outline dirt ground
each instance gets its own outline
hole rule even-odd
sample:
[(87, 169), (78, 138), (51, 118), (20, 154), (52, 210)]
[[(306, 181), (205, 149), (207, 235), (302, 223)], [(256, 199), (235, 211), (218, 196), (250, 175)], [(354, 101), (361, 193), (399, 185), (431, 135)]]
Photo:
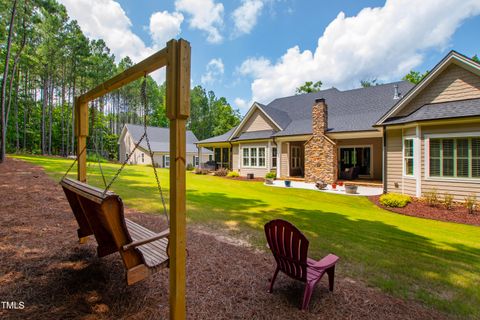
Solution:
[[(61, 188), (39, 168), (18, 160), (8, 159), (0, 168), (0, 301), (23, 303), (24, 309), (10, 310), (0, 305), (0, 319), (168, 319), (168, 268), (131, 287), (126, 287), (124, 269), (117, 253), (101, 259), (96, 256), (96, 248), (94, 239), (83, 245), (78, 244), (76, 233), (77, 226)], [(326, 278), (319, 283), (312, 298), (309, 311), (303, 312), (297, 309), (304, 286), (280, 274), (273, 294), (267, 294), (268, 280), (274, 269), (274, 260), (268, 252), (261, 252), (245, 245), (243, 241), (234, 241), (223, 234), (192, 225), (188, 227), (187, 310), (189, 319), (442, 319), (446, 316), (412, 301), (406, 301), (389, 296), (360, 282), (343, 276), (341, 259), (337, 267), (335, 290), (332, 294), (328, 292)], [(154, 230), (162, 230), (163, 224), (160, 218), (130, 211), (126, 215), (130, 218)]]

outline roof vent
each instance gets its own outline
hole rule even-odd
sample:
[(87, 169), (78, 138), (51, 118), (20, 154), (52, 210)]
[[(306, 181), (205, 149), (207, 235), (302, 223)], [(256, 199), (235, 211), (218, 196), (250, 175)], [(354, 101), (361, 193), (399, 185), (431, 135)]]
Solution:
[(394, 95), (393, 99), (396, 100), (400, 99), (401, 97), (401, 96), (398, 89), (398, 85), (396, 83), (394, 86)]

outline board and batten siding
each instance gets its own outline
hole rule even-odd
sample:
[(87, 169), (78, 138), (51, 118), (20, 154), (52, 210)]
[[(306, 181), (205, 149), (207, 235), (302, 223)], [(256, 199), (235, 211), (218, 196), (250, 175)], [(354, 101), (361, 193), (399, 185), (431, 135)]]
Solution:
[(411, 195), (416, 195), (416, 179), (413, 177), (405, 177), (403, 174), (403, 138), (401, 129), (393, 130), (389, 129), (386, 134), (387, 138), (387, 145), (386, 149), (387, 155), (387, 191), (390, 192), (403, 193)]
[(249, 117), (249, 118), (243, 126), (243, 127), (241, 131), (244, 132), (262, 131), (265, 130), (273, 130), (275, 126), (274, 125), (261, 111), (257, 110)]
[(480, 77), (457, 65), (453, 64), (449, 66), (407, 105), (399, 114), (401, 117), (407, 115), (413, 112), (425, 104), (469, 99), (480, 98)]
[(280, 159), (278, 160), (281, 166), (281, 177), (288, 177), (289, 175), (289, 157), (290, 143), (286, 142), (282, 142), (281, 145), (281, 154), (279, 154)]
[(232, 166), (231, 166), (233, 171), (239, 171), (239, 163), (240, 159), (239, 152), (240, 145), (238, 144), (236, 144), (232, 146)]
[(429, 161), (428, 154), (428, 139), (430, 134), (455, 136), (455, 134), (461, 134), (473, 132), (480, 132), (480, 122), (475, 123), (465, 124), (460, 125), (448, 125), (426, 126), (422, 127), (423, 138), (422, 149), (422, 179), (421, 177), (422, 192), (430, 191), (436, 189), (441, 199), (443, 199), (444, 194), (448, 192), (454, 196), (456, 201), (463, 201), (466, 196), (473, 193), (480, 199), (480, 180), (474, 181), (466, 179), (462, 180), (456, 180), (437, 177), (428, 177), (428, 165), (427, 161)]

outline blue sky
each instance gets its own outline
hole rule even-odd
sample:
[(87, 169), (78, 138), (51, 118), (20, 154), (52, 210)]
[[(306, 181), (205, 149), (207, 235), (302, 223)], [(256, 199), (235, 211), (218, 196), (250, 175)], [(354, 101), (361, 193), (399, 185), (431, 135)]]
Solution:
[[(235, 0), (230, 1), (208, 0), (172, 0), (168, 1), (138, 0), (59, 0), (65, 5), (70, 16), (78, 21), (83, 31), (91, 38), (103, 38), (119, 60), (128, 54), (136, 63), (165, 45), (165, 41), (173, 37), (187, 39), (192, 45), (192, 85), (200, 84), (208, 90), (213, 90), (217, 96), (225, 96), (231, 104), (245, 113), (252, 101), (267, 103), (275, 98), (293, 94), (296, 87), (309, 80), (322, 80), (325, 89), (334, 86), (340, 89), (358, 88), (360, 80), (377, 78), (382, 83), (398, 80), (411, 69), (422, 71), (431, 69), (451, 48), (469, 56), (480, 52), (479, 32), (480, 28), (480, 0), (443, 0), (441, 7), (438, 0), (421, 0), (412, 5), (414, 0), (365, 1)], [(155, 78), (162, 82), (162, 72), (155, 74)]]

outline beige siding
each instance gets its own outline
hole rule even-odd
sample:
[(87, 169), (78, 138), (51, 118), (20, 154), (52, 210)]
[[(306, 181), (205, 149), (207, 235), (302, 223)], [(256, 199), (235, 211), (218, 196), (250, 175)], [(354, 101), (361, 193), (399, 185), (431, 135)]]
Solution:
[(448, 67), (406, 106), (400, 113), (400, 115), (405, 115), (409, 114), (425, 104), (476, 98), (480, 98), (480, 77), (454, 64), (453, 64)]
[(263, 114), (263, 112), (256, 110), (245, 123), (242, 129), (242, 132), (260, 131), (265, 130), (273, 130), (275, 127), (273, 123)]
[[(438, 191), (441, 199), (446, 192), (447, 192), (455, 196), (455, 201), (463, 201), (465, 197), (471, 193), (475, 193), (480, 200), (480, 181), (476, 182), (468, 181), (469, 180), (457, 181), (447, 180), (439, 178), (427, 178), (428, 174), (426, 171), (426, 161), (428, 161), (428, 154), (425, 153), (426, 143), (425, 139), (422, 144), (422, 192), (430, 191), (434, 189)], [(429, 134), (458, 133), (471, 132), (480, 132), (480, 122), (472, 124), (434, 126), (422, 127), (422, 133), (427, 138)]]
[(372, 165), (371, 170), (372, 178), (378, 180), (382, 180), (382, 163), (383, 159), (382, 152), (382, 138), (364, 138), (360, 139), (344, 139), (336, 141), (338, 147), (338, 151), (342, 146), (371, 146), (371, 157)]
[(401, 130), (387, 130), (387, 179), (387, 191), (390, 192), (404, 193), (412, 195), (416, 195), (416, 180), (413, 178), (403, 176), (403, 161), (402, 150), (403, 146)]
[(233, 171), (238, 171), (239, 169), (239, 145), (233, 145), (232, 148), (232, 167)]
[[(269, 170), (268, 171), (267, 167), (262, 168), (254, 167), (243, 167), (243, 163), (240, 163), (240, 167), (238, 170), (241, 176), (245, 176), (250, 173), (253, 173), (255, 177), (259, 177), (263, 178)], [(266, 149), (266, 163), (269, 161), (270, 157), (270, 152), (268, 149), (268, 144), (267, 142), (264, 142), (260, 143), (246, 143), (241, 145), (241, 149), (239, 151), (239, 155), (243, 152), (242, 149), (245, 147), (265, 147)], [(238, 157), (237, 160), (238, 162)]]

